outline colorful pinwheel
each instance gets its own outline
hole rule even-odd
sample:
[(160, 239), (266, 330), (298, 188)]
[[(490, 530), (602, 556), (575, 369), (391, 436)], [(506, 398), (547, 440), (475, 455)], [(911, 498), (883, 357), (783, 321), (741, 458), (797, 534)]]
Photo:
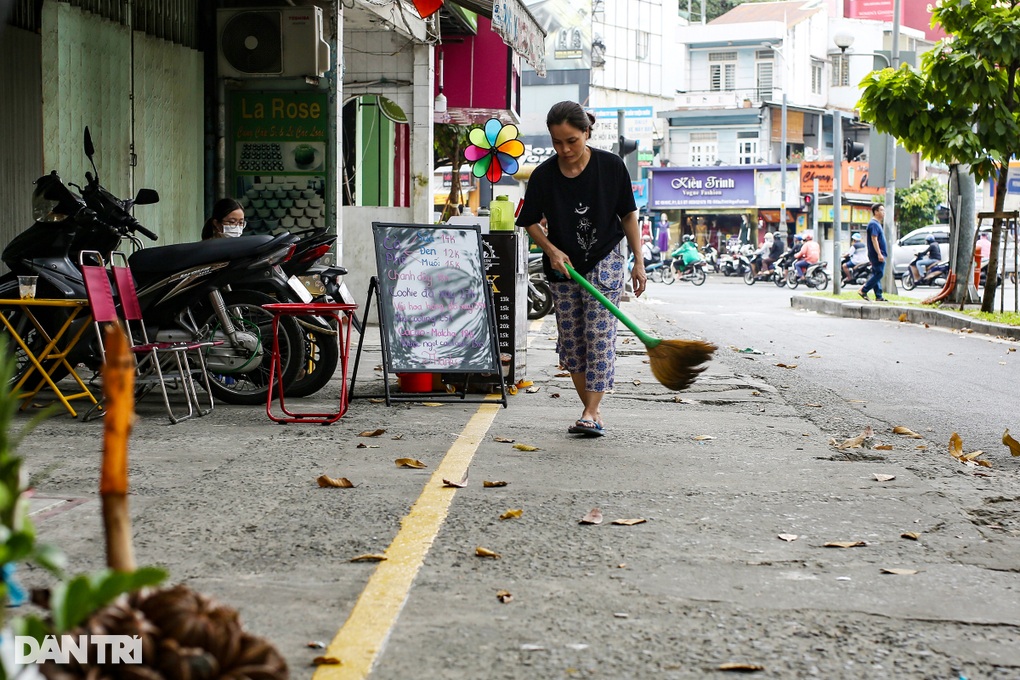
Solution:
[(464, 151), (465, 158), (473, 163), (472, 172), (475, 177), (485, 177), (492, 183), (497, 183), (504, 173), (514, 175), (519, 169), (517, 158), (524, 154), (524, 144), (517, 138), (519, 133), (518, 128), (512, 124), (504, 125), (496, 118), (488, 120), (483, 128), (473, 128), (469, 133), (470, 144)]

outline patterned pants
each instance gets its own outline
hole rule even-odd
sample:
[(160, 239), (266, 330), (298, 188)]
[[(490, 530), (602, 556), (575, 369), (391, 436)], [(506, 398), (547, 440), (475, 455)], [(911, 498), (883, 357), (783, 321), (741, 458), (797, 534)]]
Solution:
[[(570, 373), (585, 373), (585, 389), (592, 392), (605, 392), (613, 388), (615, 371), (615, 350), (617, 319), (576, 282), (563, 282), (550, 282), (554, 300), (558, 331), (557, 349), (561, 366)], [(624, 260), (620, 251), (613, 251), (584, 277), (615, 304), (619, 304), (624, 282)]]

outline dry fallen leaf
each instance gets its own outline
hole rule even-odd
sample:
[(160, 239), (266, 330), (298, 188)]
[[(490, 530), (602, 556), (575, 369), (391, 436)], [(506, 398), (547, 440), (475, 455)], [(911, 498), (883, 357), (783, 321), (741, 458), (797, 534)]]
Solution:
[(560, 398), (560, 393), (551, 393), (550, 396), (550, 398)]
[(901, 534), (901, 538), (903, 538), (915, 541), (919, 539), (920, 534), (916, 532), (905, 532)]
[(863, 541), (836, 541), (832, 542), (828, 542), (824, 544), (824, 547), (849, 548), (866, 546), (866, 543)]
[(641, 380), (637, 379), (636, 379), (632, 381), (635, 386), (639, 386), (641, 384)]
[(921, 435), (913, 431), (906, 427), (900, 426), (895, 426), (892, 431), (895, 434), (912, 438), (919, 439), (923, 438)]
[(793, 534), (779, 534), (777, 537), (781, 540), (788, 542), (796, 541), (800, 536)]
[(399, 434), (391, 437), (392, 440), (402, 440), (404, 436), (403, 434)]
[(541, 386), (532, 386), (525, 389), (525, 392), (531, 394), (537, 393), (541, 390)]
[(874, 473), (874, 477), (876, 481), (882, 482), (891, 481), (895, 479), (895, 475), (891, 475), (885, 474)]
[(499, 590), (496, 595), (497, 599), (502, 603), (506, 604), (512, 602), (513, 598), (512, 594), (508, 591), (504, 590)]
[(420, 460), (408, 458), (397, 458), (394, 463), (399, 467), (402, 467), (418, 469), (426, 468), (428, 466)]
[(821, 408), (822, 408), (823, 404), (813, 403), (805, 403), (804, 405), (808, 407)]
[(500, 437), (494, 437), (493, 441), (500, 443), (514, 443), (516, 440), (512, 438)]
[(755, 672), (765, 670), (764, 666), (758, 664), (744, 663), (725, 663), (718, 666), (716, 670), (735, 672)]
[(508, 485), (509, 483), (505, 481), (491, 481), (483, 480), (483, 488), (495, 488), (504, 487)]
[(617, 519), (612, 521), (611, 524), (616, 525), (631, 526), (647, 522), (647, 520), (643, 518), (632, 518), (630, 519)]
[(554, 377), (570, 377), (570, 373), (568, 372), (561, 372), (554, 374)]
[(691, 438), (695, 441), (706, 441), (715, 439), (715, 437), (710, 435), (698, 435)]
[(900, 314), (898, 318), (899, 322), (906, 322), (907, 320), (907, 314), (904, 312)]
[(446, 479), (442, 479), (443, 487), (452, 488), (463, 488), (467, 487), (468, 483), (468, 478), (469, 474), (466, 470), (461, 480), (457, 482), (454, 482)]
[(430, 407), (442, 407), (444, 404), (440, 402), (421, 402), (422, 407), (423, 406)]
[(777, 363), (776, 366), (781, 368), (792, 369), (793, 369), (797, 368), (797, 364), (796, 364)]
[(312, 661), (312, 665), (318, 666), (321, 665), (340, 665), (342, 664), (341, 660), (335, 657), (331, 656), (316, 656)]
[(521, 443), (516, 443), (513, 447), (514, 449), (526, 452), (530, 452), (542, 450), (538, 447), (537, 447)]
[(477, 546), (475, 552), (476, 556), (495, 559), (500, 559), (501, 555), (493, 551), (483, 547)]
[(350, 562), (375, 562), (384, 561), (388, 559), (385, 555), (381, 554), (364, 554), (356, 556), (350, 559)]
[(831, 440), (830, 443), (840, 450), (852, 448), (861, 448), (865, 444), (867, 439), (871, 438), (874, 434), (873, 429), (870, 425), (867, 425), (860, 435), (846, 440), (841, 444), (834, 444), (835, 440)]
[(885, 450), (883, 451), (893, 450), (893, 446), (890, 444), (881, 444), (873, 447), (876, 450)]
[(881, 568), (879, 572), (883, 574), (904, 575), (913, 575), (919, 573), (919, 570), (914, 569), (896, 568)]
[(361, 449), (368, 448), (368, 446), (366, 444), (362, 443), (358, 443), (356, 446), (357, 449)]
[(358, 434), (359, 437), (376, 437), (380, 436), (387, 431), (384, 429), (380, 428), (374, 430), (368, 431), (364, 431)]
[(332, 478), (324, 474), (318, 477), (317, 480), (318, 486), (324, 488), (354, 488), (353, 483), (348, 479), (344, 477), (340, 478)]
[[(378, 404), (385, 403), (385, 399), (381, 398), (370, 398), (369, 401), (371, 403)], [(380, 370), (382, 369), (378, 369), (376, 370)]]
[(1010, 435), (1008, 427), (1006, 428), (1002, 437), (1002, 443), (1009, 448), (1012, 456), (1020, 456), (1020, 443)]
[(955, 431), (951, 436), (949, 442), (949, 453), (955, 458), (960, 459), (963, 455), (963, 448), (962, 439)]
[(591, 525), (598, 525), (602, 523), (603, 519), (603, 515), (599, 508), (592, 508), (579, 522), (580, 524)]
[(311, 641), (306, 643), (306, 647), (313, 649), (325, 649), (327, 646), (325, 642), (319, 641)]
[(509, 509), (499, 516), (500, 521), (501, 520), (513, 519), (521, 517), (523, 513), (523, 509)]

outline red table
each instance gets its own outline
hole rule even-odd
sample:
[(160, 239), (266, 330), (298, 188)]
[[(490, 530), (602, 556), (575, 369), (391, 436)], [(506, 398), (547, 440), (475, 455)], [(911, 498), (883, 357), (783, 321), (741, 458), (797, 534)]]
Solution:
[[(340, 419), (347, 411), (349, 404), (348, 391), (346, 387), (352, 315), (357, 308), (357, 304), (327, 303), (274, 303), (262, 306), (273, 314), (273, 340), (269, 379), (270, 388), (267, 399), (267, 416), (276, 423), (307, 423), (329, 425)], [(282, 364), (279, 345), (279, 320), (285, 316), (315, 316), (330, 317), (335, 320), (342, 382), (338, 410), (327, 412), (299, 412), (289, 411), (285, 403)], [(283, 415), (273, 414), (274, 391), (279, 402), (279, 408)], [(274, 389), (274, 380), (278, 383)]]

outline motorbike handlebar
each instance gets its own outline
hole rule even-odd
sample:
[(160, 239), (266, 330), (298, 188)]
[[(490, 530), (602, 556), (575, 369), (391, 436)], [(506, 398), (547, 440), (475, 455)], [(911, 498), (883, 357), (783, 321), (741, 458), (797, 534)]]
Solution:
[(139, 223), (138, 224), (137, 220), (132, 219), (130, 223), (130, 228), (142, 234), (151, 240), (154, 241), (158, 240), (158, 235), (146, 228)]

